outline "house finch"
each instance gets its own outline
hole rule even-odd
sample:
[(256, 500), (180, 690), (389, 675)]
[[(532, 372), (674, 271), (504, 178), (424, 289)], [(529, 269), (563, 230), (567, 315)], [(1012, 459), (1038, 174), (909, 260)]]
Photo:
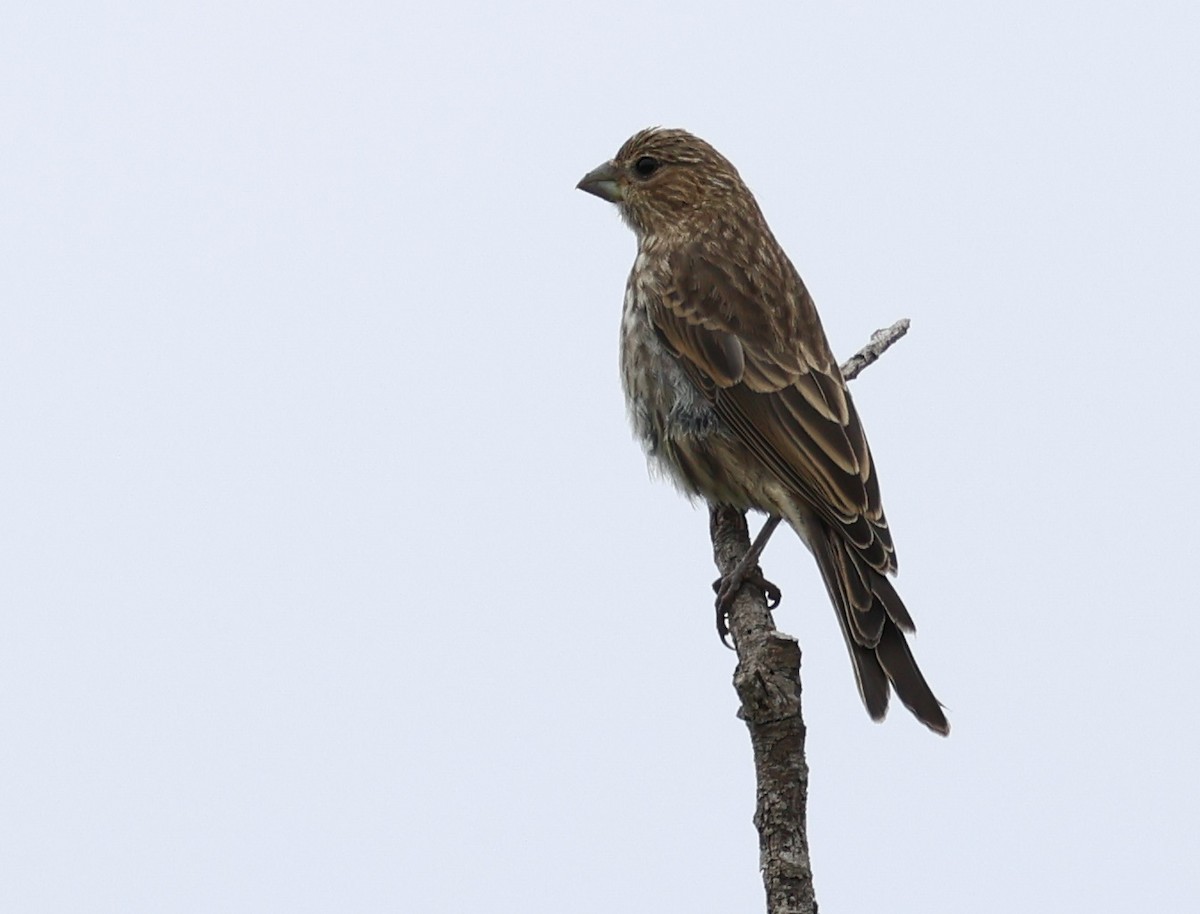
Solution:
[(874, 720), (885, 717), (891, 688), (922, 723), (942, 735), (950, 729), (942, 709), (915, 663), (903, 633), (915, 631), (912, 619), (887, 577), (898, 567), (874, 466), (862, 425), (807, 289), (768, 226), (755, 199), (731, 163), (706, 142), (683, 130), (651, 128), (633, 135), (611, 159), (586, 175), (577, 187), (614, 204), (637, 237), (638, 251), (626, 288), (621, 325), (621, 374), (631, 422), (651, 461), (687, 495), (784, 518), (814, 555), (840, 622), (864, 704)]

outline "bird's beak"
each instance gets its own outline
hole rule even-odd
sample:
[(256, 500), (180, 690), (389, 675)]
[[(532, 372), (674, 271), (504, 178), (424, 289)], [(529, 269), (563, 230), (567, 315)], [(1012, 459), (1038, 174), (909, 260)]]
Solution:
[(618, 172), (613, 162), (609, 161), (596, 168), (584, 176), (577, 184), (577, 188), (594, 195), (606, 201), (616, 203), (623, 199), (623, 194), (617, 180)]

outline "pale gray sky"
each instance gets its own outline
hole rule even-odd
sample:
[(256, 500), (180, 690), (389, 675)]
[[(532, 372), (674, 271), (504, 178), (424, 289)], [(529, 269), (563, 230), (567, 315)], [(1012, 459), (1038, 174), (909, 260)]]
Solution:
[(691, 128), (736, 163), (813, 292), (839, 355), (902, 315), (913, 332), (853, 386), (878, 460), (902, 566), (898, 586), (922, 628), (914, 646), (955, 727), (942, 741), (901, 712), (877, 726), (862, 712), (832, 612), (804, 548), (782, 535), (764, 565), (786, 594), (777, 621), (802, 639), (817, 898), (829, 912), (1191, 911), (1200, 892), (1195, 573), (1200, 315), (1200, 16), (1194, 3), (607, 3), (24, 4), (0, 25), (0, 666), (0, 910), (18, 912), (625, 912), (761, 910), (749, 745), (729, 682), (733, 661), (713, 634), (707, 516), (649, 478), (626, 427), (616, 370), (616, 325), (634, 239), (607, 206), (572, 189), (577, 179), (649, 123)]

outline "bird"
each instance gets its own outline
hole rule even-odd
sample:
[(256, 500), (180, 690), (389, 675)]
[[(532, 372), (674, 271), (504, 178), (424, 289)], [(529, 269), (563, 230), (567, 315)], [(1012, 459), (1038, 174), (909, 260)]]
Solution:
[[(650, 127), (633, 134), (612, 158), (586, 174), (576, 187), (614, 205), (637, 239), (637, 253), (626, 284), (620, 327), (621, 379), (631, 424), (651, 464), (690, 498), (765, 513), (769, 518), (753, 549), (761, 549), (780, 518), (788, 523), (815, 558), (848, 649), (861, 699), (872, 720), (885, 718), (891, 692), (930, 730), (947, 736), (949, 721), (912, 655), (906, 635), (915, 631), (914, 621), (889, 579), (898, 570), (893, 538), (882, 505), (878, 476), (859, 414), (831, 350), (811, 295), (768, 225), (757, 202), (733, 164), (707, 142), (683, 129)], [(755, 552), (744, 576), (778, 600), (778, 591), (760, 578)], [(724, 599), (729, 600), (743, 584), (736, 572), (722, 583)]]

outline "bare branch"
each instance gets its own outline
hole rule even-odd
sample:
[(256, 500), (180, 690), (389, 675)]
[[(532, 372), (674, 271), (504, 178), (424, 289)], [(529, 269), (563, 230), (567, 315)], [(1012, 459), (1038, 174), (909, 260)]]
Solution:
[(887, 349), (907, 333), (910, 325), (909, 319), (905, 318), (899, 320), (889, 327), (875, 331), (872, 335), (870, 342), (841, 366), (842, 374), (846, 381), (853, 380), (867, 367), (874, 363)]
[[(739, 659), (732, 680), (742, 705), (737, 714), (746, 722), (751, 738), (757, 781), (755, 823), (760, 835), (760, 865), (766, 890), (768, 914), (817, 914), (807, 835), (808, 770), (804, 750), (806, 731), (801, 712), (800, 648), (797, 639), (777, 630), (760, 589), (749, 585), (742, 588), (730, 609), (728, 623)], [(722, 576), (728, 575), (751, 547), (745, 514), (729, 506), (710, 507), (710, 529), (715, 562)], [(910, 321), (903, 319), (873, 334), (870, 342), (841, 367), (847, 381), (854, 378), (908, 331)]]

